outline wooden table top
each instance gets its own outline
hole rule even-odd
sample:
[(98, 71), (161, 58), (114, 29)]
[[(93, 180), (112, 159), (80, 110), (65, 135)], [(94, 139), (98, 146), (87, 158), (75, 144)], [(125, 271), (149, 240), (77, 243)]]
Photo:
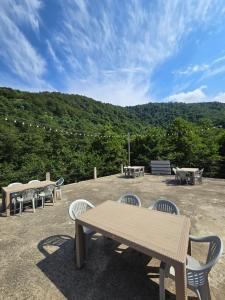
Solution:
[(107, 201), (79, 216), (77, 220), (79, 224), (88, 226), (98, 232), (102, 233), (103, 235), (109, 233), (116, 240), (122, 241), (125, 244), (148, 255), (153, 255), (157, 258), (163, 260), (166, 256), (166, 260), (185, 263), (187, 254), (189, 236), (190, 226), (190, 220), (188, 217), (180, 215), (179, 216), (153, 210), (112, 201)]
[(14, 193), (23, 191), (29, 189), (36, 189), (45, 187), (49, 185), (55, 185), (55, 182), (47, 180), (48, 181), (43, 181), (31, 183), (22, 184), (20, 185), (16, 185), (4, 187), (2, 187), (2, 190), (7, 193)]

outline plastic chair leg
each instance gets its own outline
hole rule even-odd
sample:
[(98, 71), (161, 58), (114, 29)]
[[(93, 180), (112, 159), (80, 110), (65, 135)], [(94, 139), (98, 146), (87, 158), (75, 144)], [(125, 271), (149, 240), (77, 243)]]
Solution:
[(35, 201), (33, 197), (32, 202), (33, 211), (35, 214)]
[(22, 201), (21, 203), (20, 201), (20, 211), (19, 209), (20, 217), (22, 215), (23, 205)]

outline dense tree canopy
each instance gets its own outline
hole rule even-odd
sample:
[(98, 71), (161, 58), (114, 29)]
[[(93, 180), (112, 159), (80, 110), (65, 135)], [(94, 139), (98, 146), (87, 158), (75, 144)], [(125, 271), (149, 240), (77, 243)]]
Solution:
[(67, 183), (93, 177), (93, 168), (97, 167), (99, 176), (120, 172), (120, 164), (127, 164), (127, 132), (131, 133), (131, 164), (145, 165), (148, 171), (150, 159), (170, 159), (174, 166), (188, 166), (205, 167), (206, 175), (225, 178), (224, 160), (225, 156), (225, 130), (221, 127), (225, 113), (225, 105), (217, 103), (210, 103), (202, 105), (194, 104), (190, 105), (180, 104), (151, 104), (129, 108), (124, 108), (102, 103), (79, 95), (69, 95), (57, 93), (31, 93), (1, 88), (0, 93), (0, 186), (4, 186), (14, 181), (25, 182), (35, 178), (43, 179), (47, 171), (51, 172), (53, 178), (63, 176)]

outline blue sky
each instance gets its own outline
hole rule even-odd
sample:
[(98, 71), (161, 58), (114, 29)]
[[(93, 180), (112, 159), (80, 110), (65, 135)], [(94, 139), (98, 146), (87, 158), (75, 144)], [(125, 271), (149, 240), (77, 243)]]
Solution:
[(175, 101), (190, 102), (220, 101), (225, 103), (225, 0), (157, 0), (153, 1), (147, 0), (85, 0), (0, 0), (0, 85), (24, 90), (35, 91), (49, 90), (86, 95), (95, 99), (119, 105), (133, 105), (156, 101), (161, 102)]

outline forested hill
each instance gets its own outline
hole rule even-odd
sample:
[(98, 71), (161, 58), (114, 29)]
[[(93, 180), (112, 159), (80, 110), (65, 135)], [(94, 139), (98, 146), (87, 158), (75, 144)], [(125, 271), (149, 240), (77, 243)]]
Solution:
[(197, 166), (204, 169), (204, 175), (208, 176), (225, 178), (225, 105), (218, 103), (190, 104), (166, 103), (153, 103), (132, 107), (121, 107), (102, 103), (83, 96), (50, 92), (33, 93), (14, 90), (7, 88), (0, 88), (0, 187), (5, 186), (12, 182), (27, 182), (32, 179), (44, 180), (46, 171), (51, 173), (52, 178), (64, 177), (66, 183), (93, 177), (93, 168), (97, 167), (99, 177), (119, 172), (121, 164), (128, 164), (127, 147), (127, 132), (130, 131), (131, 165), (144, 165), (148, 171), (150, 159), (170, 159), (173, 166)]
[(210, 119), (216, 126), (221, 125), (225, 128), (225, 104), (221, 103), (198, 103), (194, 104), (174, 103), (151, 103), (129, 107), (121, 107), (109, 104), (105, 104), (87, 97), (78, 95), (72, 95), (54, 92), (50, 93), (49, 92), (33, 93), (20, 91), (7, 88), (0, 88), (0, 115), (23, 119), (26, 121), (41, 123), (51, 126), (67, 128), (78, 130), (93, 131), (97, 131), (106, 125), (110, 125), (113, 130), (119, 133), (130, 131), (132, 132), (139, 131), (149, 125), (160, 126), (165, 127), (177, 117), (181, 117), (191, 122), (198, 123), (203, 119)]
[(180, 117), (194, 123), (198, 123), (205, 119), (210, 119), (214, 125), (218, 126), (220, 125), (225, 129), (225, 103), (214, 102), (202, 103), (194, 103), (189, 104), (181, 103), (174, 103), (150, 103), (131, 107), (127, 107), (126, 110), (135, 115), (144, 122), (156, 126), (165, 126), (172, 122), (175, 118)]
[(130, 112), (123, 108), (118, 106), (103, 103), (84, 96), (76, 95), (71, 95), (53, 92), (46, 92), (36, 93), (24, 92), (7, 88), (0, 88), (0, 116), (7, 117), (14, 119), (23, 120), (28, 123), (36, 123), (46, 125), (55, 128), (61, 128), (65, 129), (97, 132), (105, 126), (109, 125), (113, 131), (119, 133), (131, 131), (134, 132), (139, 130), (144, 127), (144, 123), (132, 112)]

